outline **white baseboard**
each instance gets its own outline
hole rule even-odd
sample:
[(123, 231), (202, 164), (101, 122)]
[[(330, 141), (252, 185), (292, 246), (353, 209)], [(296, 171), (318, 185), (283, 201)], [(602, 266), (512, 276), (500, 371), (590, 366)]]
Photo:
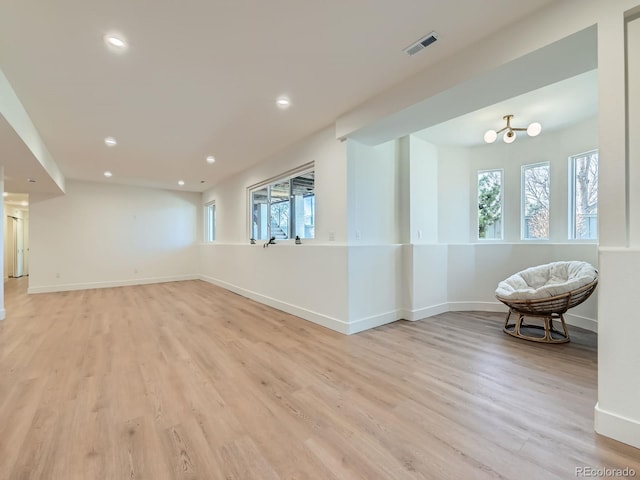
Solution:
[(640, 422), (635, 420), (624, 417), (602, 409), (596, 403), (595, 410), (595, 429), (597, 433), (632, 446), (636, 448), (640, 448)]
[(402, 310), (402, 318), (411, 321), (416, 321), (450, 311), (448, 303), (443, 303), (432, 306), (422, 308), (414, 310)]
[(507, 313), (508, 309), (505, 305), (499, 302), (473, 301), (460, 301), (458, 302), (448, 302), (449, 307), (449, 311), (477, 311), (488, 312)]
[(392, 311), (382, 314), (368, 317), (353, 321), (348, 323), (348, 334), (353, 334), (394, 322), (403, 318), (402, 311)]
[(564, 314), (565, 322), (569, 325), (575, 326), (592, 332), (597, 333), (598, 329), (598, 324), (596, 320), (589, 318), (569, 313)]
[(190, 274), (185, 275), (181, 275), (162, 277), (155, 277), (125, 280), (98, 282), (93, 282), (73, 284), (50, 285), (46, 286), (28, 287), (28, 294), (47, 293), (81, 290), (118, 287), (139, 285), (171, 282), (176, 281), (195, 280), (200, 278), (200, 275)]
[[(505, 305), (499, 302), (448, 302), (449, 311), (477, 311), (488, 312), (507, 313), (508, 309)], [(569, 325), (585, 329), (592, 332), (597, 333), (597, 321), (587, 317), (566, 313), (565, 316), (565, 322)]]
[[(457, 311), (476, 311), (506, 313), (508, 308), (500, 302), (448, 302), (413, 310), (396, 310), (355, 320), (350, 322), (335, 318), (288, 303), (238, 286), (206, 275), (198, 275), (200, 279), (231, 291), (243, 296), (341, 333), (349, 335), (390, 323), (402, 319), (413, 321), (419, 320), (443, 313)], [(574, 315), (566, 315), (565, 318), (568, 324), (580, 327), (592, 331), (597, 331), (597, 321), (588, 318)]]
[(285, 312), (299, 317), (343, 334), (350, 334), (356, 332), (351, 331), (350, 324), (342, 320), (331, 317), (285, 302), (276, 299), (229, 283), (215, 278), (204, 275), (200, 275), (197, 277), (204, 281), (221, 287), (243, 296)]

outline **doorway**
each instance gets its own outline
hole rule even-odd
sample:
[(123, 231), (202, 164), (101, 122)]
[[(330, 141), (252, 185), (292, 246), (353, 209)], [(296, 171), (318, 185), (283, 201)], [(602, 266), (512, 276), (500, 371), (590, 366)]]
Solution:
[(4, 242), (5, 246), (4, 253), (5, 266), (4, 275), (5, 279), (26, 277), (29, 273), (29, 235), (28, 220), (29, 216), (28, 205), (28, 195), (9, 194), (5, 196), (5, 212), (4, 225), (5, 229)]

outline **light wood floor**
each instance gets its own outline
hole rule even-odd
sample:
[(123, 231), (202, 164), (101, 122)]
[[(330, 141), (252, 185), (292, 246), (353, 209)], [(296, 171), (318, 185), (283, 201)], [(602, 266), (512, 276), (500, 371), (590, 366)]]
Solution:
[(596, 401), (596, 356), (594, 335), (572, 329), (573, 339), (568, 345), (539, 345), (512, 338), (501, 332), (502, 316), (493, 314), (449, 313), (418, 322), (399, 322), (350, 337), (344, 336), (199, 281), (27, 296), (25, 280), (7, 282), (6, 301), (8, 317), (0, 326), (0, 479), (92, 480), (97, 479), (416, 479), (575, 479), (575, 467), (633, 467), (640, 476), (640, 451), (596, 435), (593, 431), (593, 408)]

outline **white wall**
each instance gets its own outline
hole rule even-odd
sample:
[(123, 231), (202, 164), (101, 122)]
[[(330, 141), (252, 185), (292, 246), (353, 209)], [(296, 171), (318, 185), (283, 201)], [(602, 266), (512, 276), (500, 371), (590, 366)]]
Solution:
[(640, 18), (629, 22), (627, 32), (627, 45), (628, 51), (627, 55), (628, 75), (628, 126), (629, 138), (628, 165), (629, 171), (628, 175), (629, 187), (629, 204), (635, 208), (630, 209), (629, 227), (629, 245), (635, 247), (640, 246), (640, 207), (640, 170), (640, 138), (637, 134), (640, 130)]
[(215, 243), (203, 244), (199, 247), (200, 278), (276, 308), (343, 333), (354, 333), (349, 329), (348, 320), (347, 250), (346, 245), (333, 245), (278, 243), (265, 248), (261, 245)]
[[(576, 260), (588, 262), (596, 266), (598, 265), (598, 248), (596, 244), (510, 243), (493, 243), (489, 244), (451, 244), (448, 249), (448, 302), (451, 310), (464, 311), (468, 310), (507, 311), (506, 307), (497, 301), (494, 293), (498, 283), (511, 275), (528, 267), (557, 261)], [(597, 291), (585, 303), (569, 311), (565, 316), (567, 323), (594, 331), (597, 329), (597, 301), (598, 295)]]
[(348, 218), (348, 241), (353, 244), (392, 244), (399, 243), (401, 233), (399, 205), (401, 204), (400, 181), (401, 177), (400, 156), (397, 142), (393, 141), (375, 146), (367, 146), (355, 141), (347, 140)]
[[(205, 192), (202, 196), (202, 204), (215, 200), (217, 217), (215, 242), (199, 245), (200, 273), (202, 279), (314, 322), (345, 333), (352, 333), (349, 326), (348, 288), (347, 209), (347, 171), (346, 144), (335, 139), (333, 128), (327, 128)], [(315, 161), (316, 204), (316, 239), (304, 240), (302, 245), (295, 245), (292, 240), (281, 241), (264, 249), (261, 241), (256, 245), (249, 245), (249, 217), (247, 188), (297, 167), (311, 162)]]
[(0, 112), (20, 137), (26, 146), (28, 147), (61, 192), (65, 192), (65, 178), (47, 148), (23, 106), (3, 72), (0, 69)]
[(282, 152), (276, 154), (203, 193), (203, 202), (216, 201), (216, 244), (235, 243), (243, 244), (248, 243), (250, 236), (248, 210), (247, 203), (248, 199), (247, 188), (309, 162), (315, 161), (316, 196), (324, 200), (316, 206), (316, 240), (306, 242), (313, 243), (324, 243), (330, 241), (334, 244), (345, 243), (347, 239), (347, 213), (344, 207), (346, 203), (346, 144), (335, 139), (332, 128), (327, 128), (305, 139)]
[(410, 243), (425, 243), (430, 244), (438, 242), (439, 230), (438, 216), (439, 212), (439, 204), (438, 200), (439, 190), (439, 161), (437, 148), (421, 139), (411, 135), (409, 139), (410, 149), (410, 175), (408, 187), (410, 194), (410, 212), (408, 229), (410, 233), (409, 237)]
[[(436, 76), (431, 68), (395, 87), (338, 120), (336, 136), (346, 136), (414, 104), (576, 32), (597, 24), (600, 104), (598, 124), (598, 144), (600, 152), (601, 244), (599, 263), (593, 258), (594, 244), (573, 246), (559, 237), (563, 225), (554, 225), (551, 243), (522, 245), (511, 220), (503, 244), (457, 244), (451, 241), (465, 236), (463, 226), (440, 221), (446, 212), (438, 211), (438, 240), (449, 244), (397, 246), (407, 228), (392, 218), (405, 206), (401, 189), (407, 186), (395, 142), (365, 149), (357, 145), (347, 154), (346, 146), (336, 141), (330, 128), (205, 193), (202, 201), (216, 200), (218, 215), (218, 242), (199, 246), (202, 277), (349, 334), (352, 325), (372, 326), (408, 311), (413, 316), (435, 313), (446, 302), (446, 308), (491, 302), (489, 288), (511, 272), (533, 263), (573, 256), (600, 264), (601, 280), (599, 292), (599, 400), (596, 427), (599, 432), (640, 447), (640, 388), (636, 379), (640, 361), (637, 345), (640, 334), (635, 312), (635, 277), (640, 268), (640, 253), (628, 247), (629, 215), (632, 219), (640, 209), (640, 202), (628, 191), (626, 139), (630, 145), (629, 170), (636, 172), (639, 129), (626, 124), (624, 15), (627, 10), (638, 6), (638, 0), (569, 0), (556, 3), (439, 64)], [(127, 271), (138, 257), (147, 258), (146, 250), (131, 254), (115, 232), (132, 231), (130, 216), (117, 218), (129, 208), (114, 195), (104, 195), (102, 201), (114, 201), (118, 208), (106, 207), (81, 184), (75, 194), (32, 208), (32, 273), (41, 285), (56, 283), (55, 272), (64, 272), (58, 283), (89, 277), (94, 270), (103, 278), (130, 276)], [(246, 187), (314, 159), (318, 186), (317, 239), (304, 245), (249, 246)], [(164, 251), (170, 267), (183, 252), (178, 245)], [(627, 58), (640, 58), (639, 42), (633, 36)], [(96, 257), (92, 240), (98, 245), (102, 257), (113, 261), (115, 272)], [(101, 224), (93, 219), (90, 205), (106, 213)], [(103, 235), (89, 234), (78, 218), (94, 221), (88, 225)], [(640, 82), (634, 76), (629, 83), (633, 100)], [(71, 232), (56, 234), (60, 226), (70, 222)], [(470, 163), (467, 179), (474, 178), (477, 164)], [(462, 199), (472, 213), (474, 195)], [(475, 226), (467, 215), (469, 235), (475, 235)], [(506, 211), (507, 218), (520, 215), (518, 210)], [(637, 104), (630, 100), (629, 109), (636, 113)], [(455, 177), (452, 170), (438, 175)], [(409, 296), (401, 291), (410, 283)], [(382, 189), (376, 197), (373, 185)], [(42, 261), (36, 276), (37, 259)], [(527, 145), (518, 141), (515, 148)]]
[(198, 271), (196, 242), (200, 236), (201, 194), (96, 183), (67, 181), (67, 195), (39, 202), (32, 202), (30, 206), (30, 236), (31, 246), (30, 293), (124, 285), (193, 278)]
[[(407, 312), (405, 318), (414, 320), (447, 310), (472, 310), (507, 311), (505, 307), (496, 300), (494, 292), (498, 282), (527, 267), (562, 260), (583, 260), (598, 266), (597, 242), (569, 242), (567, 233), (568, 213), (568, 156), (597, 148), (597, 120), (593, 118), (572, 127), (557, 131), (549, 131), (534, 139), (522, 138), (510, 146), (502, 143), (471, 148), (434, 146), (419, 138), (412, 142), (411, 154), (421, 158), (427, 150), (437, 164), (428, 171), (411, 176), (411, 191), (417, 191), (421, 182), (425, 186), (422, 193), (411, 196), (411, 208), (428, 215), (437, 207), (437, 245), (423, 245), (412, 236), (413, 245), (407, 246), (411, 261), (405, 263), (411, 281), (407, 284), (409, 295), (403, 298), (403, 307)], [(530, 242), (520, 240), (520, 174), (522, 164), (550, 161), (552, 169), (552, 239), (548, 241)], [(503, 241), (481, 241), (477, 239), (477, 170), (503, 169), (505, 174), (505, 222), (507, 232)], [(566, 317), (568, 323), (595, 331), (597, 327), (597, 294), (587, 302), (573, 310)], [(435, 200), (428, 197), (430, 191), (436, 191)], [(433, 178), (438, 179), (434, 187), (431, 182)], [(416, 144), (423, 148), (412, 148)]]
[[(606, 246), (600, 249), (600, 260), (598, 368), (598, 404), (596, 408), (596, 430), (603, 434), (640, 448), (640, 384), (637, 379), (640, 368), (640, 323), (637, 318), (638, 276), (640, 269), (640, 228), (638, 220), (640, 216), (640, 198), (638, 191), (640, 182), (640, 18), (628, 23), (626, 56), (628, 69), (627, 86), (628, 126), (623, 131), (628, 142), (627, 156), (613, 158), (611, 164), (605, 163), (609, 183), (600, 186), (601, 195), (607, 195), (615, 190), (616, 195), (625, 192), (625, 182), (628, 182), (628, 210), (619, 211), (618, 215), (624, 220), (628, 212), (627, 227), (608, 234)], [(611, 25), (611, 36), (617, 45), (623, 31), (622, 26)], [(609, 139), (611, 150), (624, 150), (624, 141), (619, 145), (614, 142), (617, 132)], [(625, 67), (621, 61), (616, 64), (619, 73)], [(600, 207), (601, 216), (612, 206), (607, 204), (604, 211)], [(616, 102), (614, 106), (618, 111), (624, 109)], [(625, 163), (629, 175), (625, 177)], [(601, 131), (606, 127), (602, 122)]]
[(473, 151), (467, 148), (445, 147), (438, 147), (438, 180), (439, 188), (437, 201), (439, 229), (438, 243), (468, 243), (476, 230), (474, 215), (475, 211), (470, 209), (471, 199), (475, 194), (474, 184), (469, 182), (470, 163)]
[(537, 137), (532, 138), (521, 136), (512, 145), (501, 142), (470, 148), (470, 182), (473, 186), (470, 197), (469, 231), (471, 235), (468, 241), (477, 242), (477, 174), (478, 170), (497, 169), (504, 169), (504, 242), (521, 242), (521, 167), (525, 165), (544, 162), (549, 162), (551, 171), (550, 187), (550, 243), (568, 243), (568, 225), (569, 221), (568, 208), (568, 157), (598, 148), (598, 119), (594, 117), (568, 128), (555, 131), (545, 131)]
[(449, 246), (445, 244), (412, 244), (404, 247), (408, 250), (411, 260), (409, 273), (410, 279), (407, 289), (411, 294), (410, 300), (403, 305), (404, 309), (403, 319), (411, 320), (417, 320), (441, 313), (449, 311), (449, 294), (448, 289), (449, 269), (448, 264)]

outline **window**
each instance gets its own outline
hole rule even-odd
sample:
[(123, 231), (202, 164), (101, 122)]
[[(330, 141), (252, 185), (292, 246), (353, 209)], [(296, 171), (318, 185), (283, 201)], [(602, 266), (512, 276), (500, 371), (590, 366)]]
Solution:
[(550, 164), (547, 162), (533, 165), (527, 165), (522, 167), (522, 238), (526, 240), (539, 239), (549, 239), (550, 175)]
[(570, 211), (569, 226), (570, 224), (569, 239), (598, 239), (598, 151), (595, 150), (569, 158), (570, 180), (569, 199)]
[(251, 236), (257, 240), (266, 240), (272, 237), (279, 239), (289, 239), (298, 236), (302, 239), (315, 238), (315, 178), (314, 171), (306, 169), (277, 179), (250, 189), (251, 197)]
[(502, 191), (503, 179), (503, 170), (478, 171), (478, 239), (502, 239), (502, 207), (503, 195)]
[(215, 203), (210, 203), (205, 206), (205, 241), (210, 242), (214, 241), (216, 236), (216, 208)]

